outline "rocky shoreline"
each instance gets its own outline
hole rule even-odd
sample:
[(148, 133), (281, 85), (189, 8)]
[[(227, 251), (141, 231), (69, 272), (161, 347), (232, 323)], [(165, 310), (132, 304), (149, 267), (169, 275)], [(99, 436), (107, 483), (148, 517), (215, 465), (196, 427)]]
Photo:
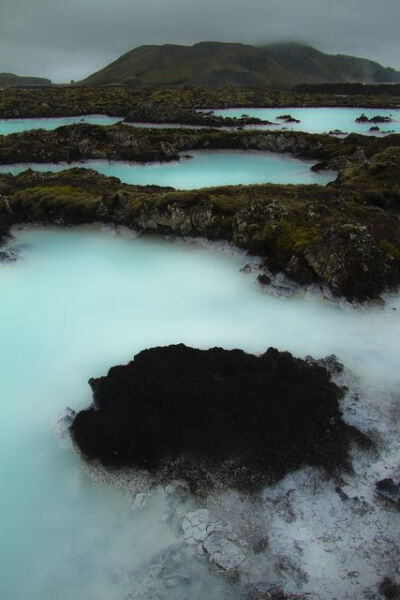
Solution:
[(290, 131), (224, 131), (213, 129), (183, 129), (178, 127), (169, 129), (133, 128), (121, 123), (105, 126), (82, 123), (72, 125), (62, 126), (54, 130), (35, 129), (23, 132), (0, 136), (0, 164), (59, 162), (69, 162), (93, 159), (120, 160), (143, 162), (179, 160), (182, 153), (198, 150), (256, 150), (292, 154), (299, 158), (314, 159), (319, 162), (313, 168), (317, 170), (328, 169), (339, 170), (354, 164), (361, 166), (377, 154), (389, 148), (396, 148), (400, 146), (400, 135), (394, 134), (381, 138), (352, 134), (343, 139), (324, 134), (314, 134)]
[(355, 151), (362, 152), (363, 156), (391, 146), (400, 145), (400, 136), (390, 136), (377, 140), (372, 140), (365, 136), (349, 136), (344, 140), (325, 135), (311, 134), (299, 132), (261, 131), (221, 131), (210, 129), (161, 129), (133, 128), (121, 123), (105, 126), (81, 123), (76, 125), (63, 126), (51, 131), (40, 129), (0, 136), (0, 164), (58, 162), (69, 162), (92, 159), (123, 160), (142, 162), (180, 160), (180, 153), (198, 150), (257, 150), (275, 152), (288, 152), (302, 158), (312, 158), (321, 161), (318, 168), (334, 168), (339, 164), (350, 164), (356, 160)]
[[(55, 173), (41, 173), (28, 170), (16, 176), (0, 174), (0, 238), (5, 240), (12, 225), (28, 223), (67, 225), (89, 224), (97, 221), (108, 224), (124, 225), (142, 232), (206, 238), (210, 240), (225, 240), (259, 258), (266, 277), (259, 282), (268, 284), (271, 275), (281, 273), (301, 286), (318, 285), (336, 296), (359, 302), (376, 299), (385, 291), (396, 289), (400, 282), (400, 222), (397, 216), (400, 197), (400, 153), (397, 147), (391, 146), (368, 157), (371, 152), (385, 145), (386, 140), (373, 141), (356, 151), (354, 146), (346, 146), (349, 155), (338, 154), (338, 143), (335, 139), (330, 159), (346, 165), (339, 172), (337, 181), (325, 187), (316, 185), (266, 185), (232, 186), (185, 191), (155, 186), (139, 186), (123, 184), (116, 178), (104, 176), (93, 170), (77, 168)], [(283, 136), (283, 140), (298, 143), (296, 136)], [(329, 154), (326, 147), (321, 153)]]
[(122, 86), (95, 88), (68, 86), (33, 90), (23, 89), (0, 89), (0, 118), (20, 118), (73, 116), (93, 114), (104, 114), (124, 118), (136, 111), (146, 110), (149, 105), (156, 111), (166, 105), (175, 111), (193, 111), (197, 109), (228, 108), (249, 108), (336, 107), (382, 108), (386, 109), (399, 108), (399, 98), (388, 94), (356, 93), (337, 95), (328, 93), (300, 92), (293, 90), (256, 89), (236, 88), (194, 88), (170, 89), (150, 88), (130, 89)]

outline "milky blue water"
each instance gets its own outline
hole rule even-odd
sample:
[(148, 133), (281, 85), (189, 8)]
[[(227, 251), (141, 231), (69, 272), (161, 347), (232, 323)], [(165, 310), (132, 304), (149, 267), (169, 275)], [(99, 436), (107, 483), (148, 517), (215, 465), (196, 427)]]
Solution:
[[(283, 129), (316, 133), (327, 133), (337, 129), (347, 133), (375, 134), (380, 136), (379, 132), (369, 132), (370, 127), (376, 125), (380, 128), (381, 132), (388, 131), (400, 132), (400, 109), (335, 108), (290, 108), (253, 108), (215, 109), (214, 114), (222, 116), (240, 118), (243, 114), (277, 123), (272, 129)], [(393, 117), (393, 122), (387, 123), (358, 123), (354, 121), (363, 113), (369, 118), (377, 115)], [(278, 116), (288, 114), (299, 120), (301, 123), (287, 123), (278, 119)], [(269, 125), (260, 127), (270, 129)]]
[[(299, 108), (247, 108), (215, 109), (214, 114), (222, 116), (239, 118), (244, 114), (273, 122), (274, 126), (249, 126), (249, 128), (274, 129), (284, 129), (298, 131), (304, 131), (312, 133), (325, 133), (335, 130), (340, 130), (345, 133), (358, 133), (370, 135), (380, 135), (384, 132), (392, 131), (396, 133), (400, 133), (400, 107), (396, 109), (343, 108), (333, 107), (321, 107)], [(60, 126), (83, 122), (102, 125), (111, 125), (121, 120), (121, 118), (102, 115), (89, 115), (85, 116), (52, 118), (11, 119), (0, 119), (0, 136), (32, 129), (42, 128), (52, 130)], [(370, 127), (376, 125), (372, 123), (358, 123), (354, 120), (363, 113), (370, 118), (377, 115), (391, 116), (394, 122), (378, 124), (380, 132), (369, 132)], [(177, 124), (162, 124), (145, 123), (127, 123), (126, 126), (156, 128), (201, 128), (201, 126), (184, 126)], [(287, 123), (276, 118), (286, 114), (291, 114), (294, 118), (299, 119), (301, 123)]]
[(18, 165), (6, 165), (0, 166), (0, 172), (20, 173), (29, 167), (39, 171), (51, 171), (55, 172), (74, 167), (85, 167), (94, 169), (105, 175), (118, 177), (122, 182), (130, 184), (170, 186), (180, 189), (193, 189), (214, 186), (264, 183), (269, 182), (286, 184), (293, 183), (300, 183), (307, 184), (316, 183), (323, 185), (335, 179), (336, 175), (331, 171), (316, 173), (310, 170), (315, 161), (299, 160), (289, 155), (275, 153), (243, 151), (197, 151), (190, 153), (193, 158), (165, 163), (149, 163), (145, 164), (116, 161), (111, 162), (103, 161), (87, 161), (80, 163), (74, 163)]
[[(133, 238), (129, 232), (113, 233), (109, 230), (39, 228), (17, 231), (9, 246), (20, 254), (17, 262), (0, 265), (0, 352), (2, 413), (0, 423), (1, 508), (0, 515), (0, 597), (9, 600), (126, 600), (130, 591), (138, 594), (131, 597), (152, 600), (157, 597), (153, 586), (141, 582), (145, 575), (151, 581), (150, 557), (180, 540), (182, 534), (165, 520), (165, 500), (159, 498), (139, 512), (132, 510), (129, 500), (113, 489), (95, 486), (84, 476), (74, 451), (60, 447), (52, 431), (52, 420), (67, 405), (79, 410), (91, 401), (87, 378), (104, 374), (111, 365), (126, 362), (137, 352), (146, 347), (181, 342), (204, 348), (217, 345), (261, 352), (270, 345), (304, 355), (322, 356), (333, 352), (361, 377), (368, 378), (379, 391), (380, 387), (400, 384), (400, 323), (400, 296), (391, 299), (385, 308), (342, 310), (323, 300), (307, 297), (284, 299), (268, 295), (254, 284), (255, 275), (238, 272), (246, 260), (244, 256), (187, 242), (180, 243), (153, 238)], [(159, 596), (164, 600), (235, 599), (237, 590), (229, 583), (200, 566), (194, 566), (193, 577), (184, 589)]]
[(79, 123), (85, 123), (103, 125), (110, 125), (122, 120), (117, 117), (111, 117), (104, 115), (87, 115), (85, 116), (62, 117), (54, 118), (34, 118), (0, 119), (0, 135), (7, 135), (13, 133), (17, 133), (33, 129), (40, 129), (53, 130), (59, 127)]

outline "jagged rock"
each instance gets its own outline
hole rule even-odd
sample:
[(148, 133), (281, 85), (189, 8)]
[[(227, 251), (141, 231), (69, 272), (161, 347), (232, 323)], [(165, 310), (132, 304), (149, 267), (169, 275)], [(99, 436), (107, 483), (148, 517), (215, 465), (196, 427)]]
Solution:
[(400, 484), (396, 484), (391, 478), (386, 478), (381, 480), (376, 483), (376, 489), (379, 495), (386, 499), (387, 499), (394, 503), (400, 508)]
[(16, 261), (18, 258), (18, 254), (13, 251), (10, 250), (6, 251), (0, 251), (0, 263), (3, 262), (5, 263), (12, 262)]
[(180, 103), (168, 101), (150, 101), (141, 103), (130, 109), (126, 115), (126, 122), (143, 122), (177, 124), (177, 128), (181, 125), (188, 125), (204, 127), (227, 127), (252, 125), (256, 124), (271, 125), (269, 121), (243, 115), (239, 119), (235, 118), (217, 116), (211, 111), (197, 111), (192, 107), (184, 106)]
[(400, 584), (396, 583), (389, 577), (384, 577), (382, 581), (380, 582), (379, 587), (379, 592), (388, 600), (400, 600)]
[(400, 282), (400, 275), (397, 264), (390, 255), (379, 248), (366, 227), (347, 224), (339, 226), (333, 226), (329, 228), (322, 241), (312, 244), (304, 250), (304, 257), (310, 267), (321, 279), (326, 282), (335, 294), (361, 301), (367, 297), (373, 297), (377, 288), (382, 288), (383, 280), (387, 282), (387, 286), (396, 285)]
[(377, 115), (370, 118), (369, 121), (375, 123), (386, 123), (391, 122), (394, 120), (390, 117), (388, 116), (378, 115)]
[(344, 367), (342, 363), (340, 363), (338, 357), (334, 354), (332, 354), (320, 359), (315, 359), (311, 356), (307, 355), (305, 358), (306, 361), (324, 368), (333, 375), (341, 373), (343, 371)]
[(247, 264), (242, 267), (241, 267), (239, 271), (248, 274), (246, 273), (251, 273), (253, 271), (253, 267), (249, 264)]
[(264, 286), (272, 284), (271, 283), (271, 279), (268, 275), (264, 274), (261, 274), (257, 276), (257, 282)]
[(203, 544), (204, 551), (206, 552), (212, 562), (217, 566), (229, 573), (235, 572), (245, 560), (245, 553), (231, 540), (218, 533), (212, 533), (211, 535), (207, 536)]
[(66, 407), (62, 414), (57, 418), (54, 424), (54, 429), (56, 437), (60, 439), (67, 439), (70, 435), (70, 428), (76, 416), (76, 412), (72, 409), (70, 407)]
[(285, 121), (287, 123), (300, 123), (300, 120), (297, 119), (293, 117), (289, 114), (284, 114), (286, 115), (281, 115), (276, 117), (277, 119)]

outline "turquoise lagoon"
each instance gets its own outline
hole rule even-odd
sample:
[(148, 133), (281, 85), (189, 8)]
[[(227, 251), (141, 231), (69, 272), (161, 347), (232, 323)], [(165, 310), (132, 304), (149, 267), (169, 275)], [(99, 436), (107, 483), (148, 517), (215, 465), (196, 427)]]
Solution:
[(57, 172), (67, 168), (78, 167), (92, 168), (105, 175), (118, 177), (122, 182), (132, 184), (170, 186), (180, 189), (192, 189), (215, 186), (247, 184), (259, 184), (269, 182), (287, 184), (291, 183), (316, 184), (324, 185), (336, 178), (333, 171), (324, 171), (317, 174), (309, 169), (316, 161), (295, 159), (292, 155), (254, 151), (198, 151), (189, 153), (193, 158), (182, 158), (182, 160), (164, 163), (133, 163), (118, 161), (111, 162), (94, 160), (76, 163), (17, 165), (0, 165), (0, 172), (20, 173), (30, 167), (36, 170)]
[[(323, 108), (299, 108), (289, 107), (287, 108), (247, 108), (217, 109), (213, 111), (216, 115), (239, 118), (244, 114), (273, 122), (274, 126), (256, 126), (263, 128), (275, 130), (284, 128), (288, 130), (316, 133), (327, 133), (335, 130), (339, 130), (345, 133), (376, 134), (387, 131), (392, 131), (400, 134), (400, 109), (335, 108), (331, 107)], [(375, 124), (380, 128), (380, 132), (369, 132), (369, 128), (376, 123), (358, 123), (354, 121), (363, 113), (369, 118), (379, 115), (392, 117), (393, 121), (388, 123), (381, 123)], [(276, 117), (289, 114), (301, 123), (287, 123)]]
[[(213, 111), (216, 115), (239, 118), (244, 114), (273, 122), (273, 126), (259, 126), (251, 125), (247, 128), (267, 129), (276, 130), (283, 129), (316, 133), (327, 133), (335, 130), (339, 130), (346, 134), (353, 133), (380, 135), (385, 132), (392, 131), (396, 133), (400, 133), (400, 108), (394, 109), (347, 108), (333, 107), (319, 107), (301, 108), (290, 107), (286, 108), (248, 108), (214, 109)], [(101, 125), (111, 125), (121, 120), (121, 118), (102, 115), (87, 115), (85, 116), (49, 118), (11, 119), (0, 119), (0, 135), (4, 135), (40, 128), (52, 130), (58, 127), (83, 122)], [(390, 116), (394, 121), (387, 123), (378, 123), (379, 132), (369, 132), (370, 127), (375, 123), (358, 123), (354, 120), (363, 113), (370, 118), (377, 115)], [(202, 126), (194, 126), (174, 124), (152, 123), (127, 123), (127, 126), (150, 128), (202, 128)], [(288, 123), (276, 118), (284, 114), (289, 114), (300, 121), (300, 123)]]
[[(181, 530), (166, 519), (168, 509), (164, 495), (158, 493), (141, 509), (132, 510), (132, 501), (113, 488), (94, 485), (82, 470), (75, 451), (60, 444), (53, 433), (53, 421), (68, 404), (77, 411), (91, 402), (88, 377), (103, 375), (112, 365), (124, 363), (143, 348), (180, 342), (204, 348), (216, 345), (259, 353), (272, 346), (303, 356), (309, 354), (320, 357), (334, 352), (355, 374), (360, 392), (368, 387), (371, 391), (346, 418), (363, 428), (380, 427), (385, 445), (399, 440), (394, 409), (387, 397), (398, 392), (400, 381), (400, 296), (389, 297), (385, 307), (343, 308), (311, 295), (284, 298), (268, 294), (255, 284), (255, 274), (239, 272), (248, 259), (227, 247), (136, 236), (127, 230), (34, 228), (15, 230), (8, 249), (18, 252), (18, 261), (0, 264), (0, 347), (2, 416), (0, 422), (1, 530), (0, 595), (8, 600), (152, 600), (159, 597), (165, 600), (230, 600), (240, 597), (235, 582), (216, 574), (200, 559), (187, 557), (180, 565), (188, 574), (181, 585), (166, 591), (155, 569), (164, 554), (183, 542)], [(297, 544), (302, 543), (302, 567), (308, 578), (299, 591), (316, 591), (323, 600), (333, 597), (355, 597), (360, 581), (366, 582), (374, 571), (370, 563), (381, 540), (399, 530), (397, 513), (375, 508), (371, 524), (363, 514), (342, 515), (344, 505), (332, 489), (332, 496), (316, 495), (302, 510), (315, 506), (315, 514), (289, 522), (265, 519), (271, 557), (290, 555)], [(377, 457), (369, 459), (365, 467), (356, 466), (360, 482), (389, 473), (399, 449), (387, 447), (382, 465)], [(340, 537), (333, 554), (322, 550), (332, 530)], [(290, 590), (296, 589), (288, 574), (282, 582)], [(345, 575), (356, 568), (361, 577), (356, 580)], [(340, 517), (340, 524), (333, 527), (333, 519)], [(369, 549), (365, 559), (360, 547)], [(318, 531), (318, 519), (322, 520), (322, 531)], [(318, 579), (322, 569), (324, 581)]]

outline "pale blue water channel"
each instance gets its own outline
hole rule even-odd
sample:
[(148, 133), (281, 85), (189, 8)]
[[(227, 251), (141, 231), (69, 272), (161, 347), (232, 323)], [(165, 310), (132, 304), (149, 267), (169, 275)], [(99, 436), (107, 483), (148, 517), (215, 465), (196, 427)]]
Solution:
[(198, 560), (187, 565), (192, 574), (182, 586), (156, 596), (162, 582), (152, 576), (151, 557), (181, 541), (181, 532), (165, 520), (166, 501), (160, 496), (139, 511), (133, 511), (129, 500), (113, 489), (93, 485), (81, 469), (75, 451), (61, 447), (53, 432), (52, 420), (68, 405), (77, 410), (90, 403), (89, 377), (105, 374), (110, 366), (127, 361), (142, 348), (180, 342), (204, 348), (217, 345), (228, 348), (239, 347), (252, 352), (261, 352), (271, 345), (303, 357), (307, 353), (319, 357), (335, 352), (348, 367), (377, 389), (376, 398), (381, 399), (381, 390), (399, 386), (400, 344), (399, 295), (382, 307), (343, 310), (315, 297), (281, 298), (265, 293), (254, 282), (256, 275), (239, 272), (247, 257), (211, 246), (152, 238), (135, 238), (130, 232), (81, 228), (73, 229), (39, 228), (16, 231), (8, 247), (20, 255), (16, 262), (0, 264), (0, 349), (2, 414), (0, 424), (1, 509), (0, 514), (0, 597), (9, 600), (125, 600), (129, 598), (175, 600), (236, 599), (236, 586), (208, 569)]
[[(327, 133), (335, 130), (339, 130), (347, 134), (351, 132), (372, 135), (382, 135), (382, 133), (392, 131), (396, 133), (400, 133), (400, 109), (382, 109), (323, 107), (297, 108), (245, 108), (217, 109), (213, 111), (216, 115), (240, 118), (243, 114), (270, 121), (275, 125), (267, 126), (249, 126), (249, 128), (258, 128), (276, 130), (283, 129), (316, 133)], [(82, 122), (101, 125), (111, 125), (121, 120), (121, 118), (102, 115), (85, 115), (85, 116), (50, 118), (8, 119), (0, 119), (0, 135), (4, 135), (21, 132), (26, 130), (42, 128), (52, 130), (60, 126), (74, 124)], [(376, 123), (358, 123), (354, 120), (363, 113), (369, 118), (379, 115), (392, 117), (393, 121), (388, 123), (378, 123), (379, 132), (372, 132), (368, 131)], [(196, 128), (196, 126), (184, 126), (177, 124), (162, 124), (145, 123), (126, 123), (127, 126), (155, 128)], [(301, 123), (287, 123), (276, 117), (289, 114)]]
[(149, 163), (145, 164), (116, 161), (111, 162), (95, 160), (76, 163), (17, 165), (0, 165), (0, 172), (20, 173), (30, 167), (36, 170), (57, 172), (67, 168), (78, 167), (92, 168), (105, 175), (118, 177), (122, 182), (130, 184), (170, 186), (180, 189), (192, 189), (215, 186), (246, 184), (259, 184), (269, 182), (286, 184), (293, 183), (311, 184), (316, 183), (323, 185), (335, 179), (335, 172), (325, 171), (318, 173), (311, 171), (311, 166), (317, 161), (301, 160), (285, 154), (254, 151), (190, 151), (191, 158), (182, 157), (182, 160), (164, 163)]
[[(251, 117), (255, 117), (276, 123), (272, 126), (258, 126), (258, 127), (275, 130), (284, 128), (288, 130), (316, 133), (326, 133), (337, 130), (347, 133), (373, 134), (379, 135), (383, 132), (392, 131), (396, 133), (400, 133), (400, 109), (335, 108), (331, 107), (293, 108), (247, 108), (217, 109), (213, 112), (219, 116), (240, 118), (244, 114)], [(357, 123), (356, 120), (363, 112), (369, 119), (378, 115), (391, 117), (394, 121), (387, 123)], [(300, 120), (300, 123), (287, 123), (277, 117), (289, 114), (294, 118)], [(369, 132), (370, 128), (377, 125), (381, 131), (375, 132)]]

